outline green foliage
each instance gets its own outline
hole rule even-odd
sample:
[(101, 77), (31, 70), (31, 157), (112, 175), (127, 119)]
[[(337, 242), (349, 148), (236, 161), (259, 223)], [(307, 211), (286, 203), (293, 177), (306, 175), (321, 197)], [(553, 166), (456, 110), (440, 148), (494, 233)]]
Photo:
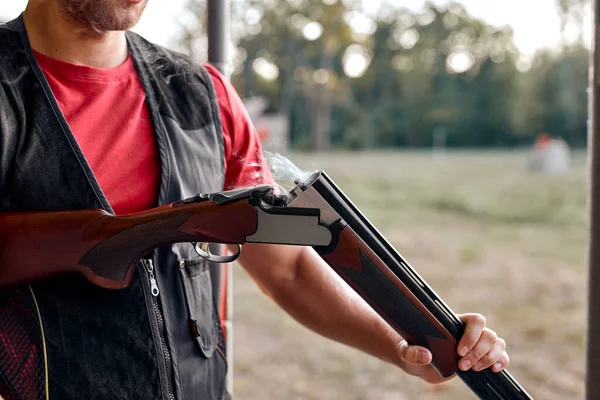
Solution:
[[(234, 35), (238, 48), (237, 66), (232, 78), (235, 86), (243, 96), (265, 96), (274, 108), (290, 116), (291, 145), (298, 149), (355, 149), (433, 146), (435, 132), (445, 132), (445, 145), (452, 147), (507, 147), (531, 143), (536, 135), (543, 132), (562, 137), (573, 146), (584, 146), (586, 142), (588, 51), (580, 44), (564, 44), (556, 51), (539, 51), (528, 70), (518, 67), (524, 63), (515, 45), (511, 28), (491, 26), (472, 17), (462, 5), (453, 3), (446, 7), (428, 5), (419, 14), (384, 3), (378, 15), (366, 16), (361, 10), (361, 1), (283, 0), (234, 2)], [(561, 27), (580, 18), (587, 0), (557, 0), (562, 18)], [(182, 41), (193, 55), (195, 39), (203, 34), (200, 24), (184, 31)], [(361, 60), (348, 61), (350, 51), (361, 53), (368, 66), (364, 71), (351, 71)], [(190, 10), (196, 15), (203, 15), (201, 0), (190, 0)], [(260, 63), (268, 64), (275, 73), (260, 75)], [(322, 29), (312, 36), (306, 30), (307, 24)]]

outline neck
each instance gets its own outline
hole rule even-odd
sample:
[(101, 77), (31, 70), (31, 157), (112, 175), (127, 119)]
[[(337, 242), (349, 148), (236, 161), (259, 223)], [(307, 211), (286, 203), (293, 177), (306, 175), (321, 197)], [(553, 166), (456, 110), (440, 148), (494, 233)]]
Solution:
[(69, 63), (101, 68), (113, 68), (123, 63), (127, 57), (127, 45), (124, 31), (114, 31), (98, 32), (90, 26), (84, 26), (74, 21), (60, 9), (57, 1), (34, 2), (30, 1), (24, 13), (24, 21), (32, 48), (50, 57)]

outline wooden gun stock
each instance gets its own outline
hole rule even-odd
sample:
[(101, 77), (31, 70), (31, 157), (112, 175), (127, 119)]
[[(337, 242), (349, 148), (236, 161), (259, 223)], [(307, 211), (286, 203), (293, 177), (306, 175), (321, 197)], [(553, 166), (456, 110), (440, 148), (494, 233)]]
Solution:
[(123, 288), (130, 284), (135, 264), (146, 254), (159, 245), (180, 242), (207, 242), (240, 244), (257, 229), (257, 213), (254, 207), (249, 205), (247, 197), (219, 204), (205, 198), (199, 197), (155, 208), (149, 211), (123, 216), (113, 216), (100, 209), (88, 209), (72, 211), (0, 213), (0, 288), (31, 282), (55, 275), (77, 272), (83, 275), (94, 284), (111, 289)]

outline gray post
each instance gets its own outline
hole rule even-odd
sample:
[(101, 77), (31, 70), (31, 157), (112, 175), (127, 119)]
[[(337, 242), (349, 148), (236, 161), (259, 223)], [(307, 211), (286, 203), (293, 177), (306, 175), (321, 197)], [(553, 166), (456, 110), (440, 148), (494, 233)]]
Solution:
[(231, 73), (231, 67), (229, 57), (230, 35), (230, 0), (208, 0), (207, 5), (207, 9), (208, 45), (208, 62), (213, 65), (229, 80)]
[(586, 400), (593, 400), (600, 399), (600, 250), (600, 192), (600, 85), (600, 27), (600, 0), (594, 0), (594, 19), (593, 38), (590, 51), (590, 83), (589, 106), (588, 140), (589, 186), (588, 190), (590, 225), (589, 256), (588, 297), (587, 357), (586, 376)]
[[(207, 7), (208, 58), (209, 63), (214, 66), (223, 74), (226, 79), (230, 79), (231, 71), (229, 52), (230, 44), (230, 0), (207, 0)], [(217, 303), (221, 299), (222, 293), (223, 269), (226, 268), (227, 303), (227, 307), (225, 319), (227, 356), (229, 366), (226, 385), (229, 393), (233, 396), (233, 330), (232, 326), (233, 304), (233, 267), (231, 263), (225, 266), (221, 265), (213, 265), (211, 269), (211, 275), (214, 293)], [(223, 247), (219, 250), (225, 251)]]

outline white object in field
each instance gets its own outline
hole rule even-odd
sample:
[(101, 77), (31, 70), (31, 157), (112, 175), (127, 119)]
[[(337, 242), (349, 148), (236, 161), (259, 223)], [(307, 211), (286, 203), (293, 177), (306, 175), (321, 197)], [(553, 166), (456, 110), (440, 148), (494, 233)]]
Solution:
[(571, 162), (570, 157), (570, 149), (567, 143), (561, 139), (551, 139), (542, 146), (534, 146), (531, 156), (530, 166), (532, 170), (539, 172), (550, 174), (558, 174), (567, 173), (570, 169)]

